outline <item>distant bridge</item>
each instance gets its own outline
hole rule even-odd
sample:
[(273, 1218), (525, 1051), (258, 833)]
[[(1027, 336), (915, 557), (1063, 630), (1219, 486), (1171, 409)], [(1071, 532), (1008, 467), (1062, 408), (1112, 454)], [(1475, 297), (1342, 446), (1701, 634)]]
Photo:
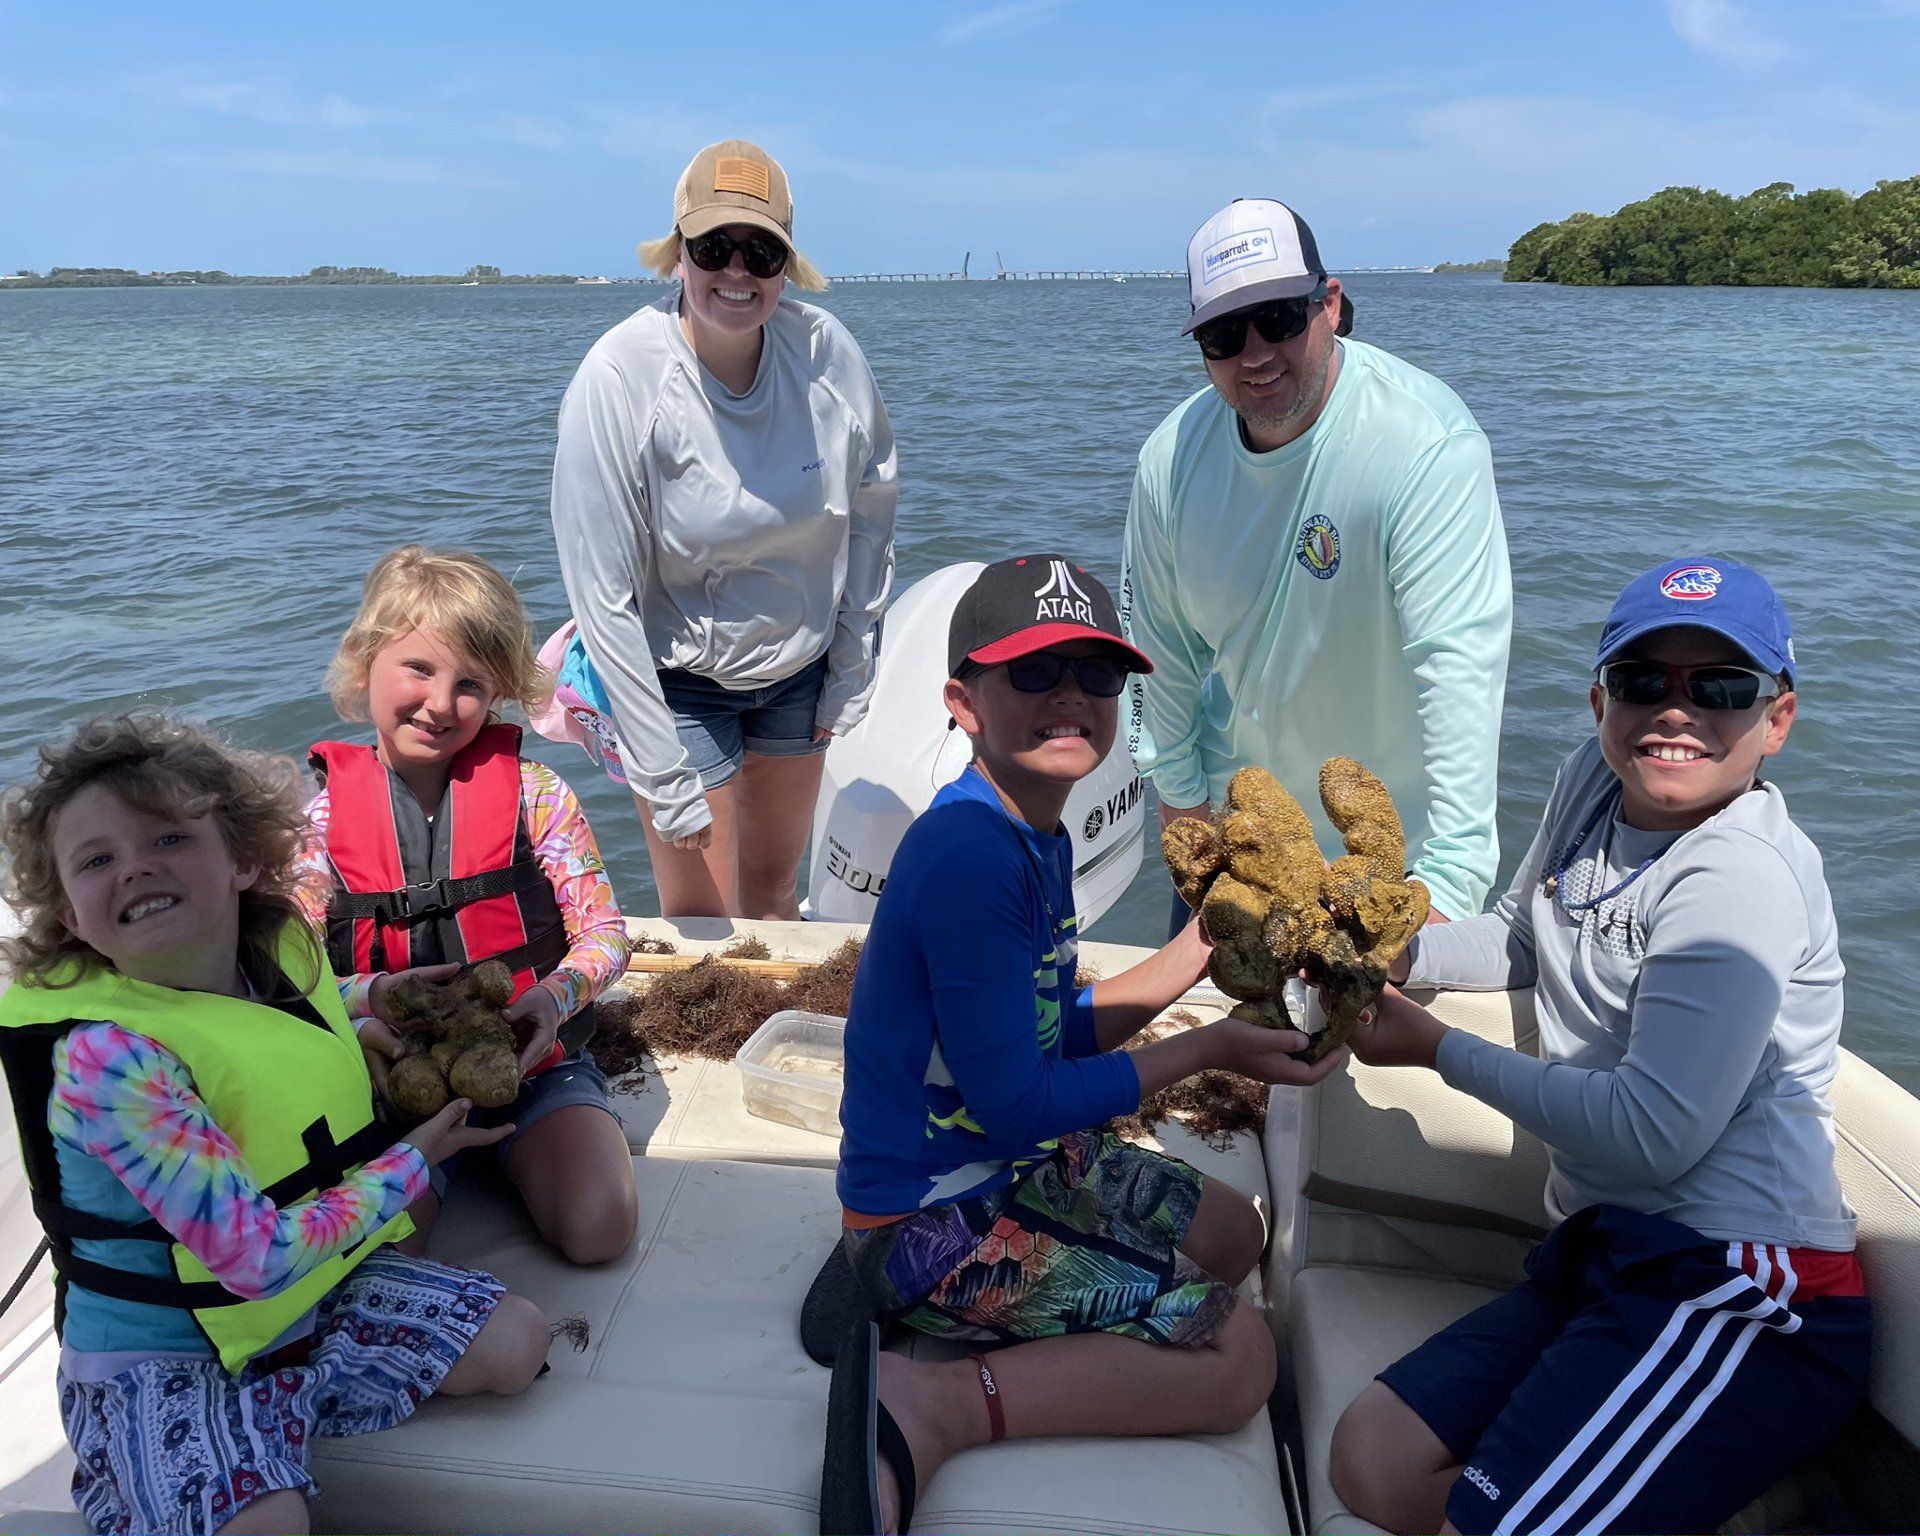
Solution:
[(866, 273), (831, 275), (828, 280), (834, 284), (855, 283), (914, 283), (963, 281), (968, 280), (963, 273), (913, 272), (893, 273)]
[(1168, 270), (1060, 269), (1002, 270), (991, 279), (970, 279), (965, 272), (936, 273), (922, 272), (845, 274), (832, 277), (829, 281), (841, 283), (1000, 281), (1125, 281), (1131, 279), (1160, 279), (1185, 277), (1184, 272)]
[[(1187, 275), (1184, 271), (1169, 269), (1030, 269), (1012, 270), (1001, 268), (989, 279), (970, 279), (968, 272), (914, 272), (842, 274), (830, 278), (833, 283), (916, 283), (978, 281), (1126, 281), (1132, 279), (1181, 279)], [(1435, 270), (1430, 264), (1334, 268), (1335, 276), (1407, 273), (1427, 274)]]

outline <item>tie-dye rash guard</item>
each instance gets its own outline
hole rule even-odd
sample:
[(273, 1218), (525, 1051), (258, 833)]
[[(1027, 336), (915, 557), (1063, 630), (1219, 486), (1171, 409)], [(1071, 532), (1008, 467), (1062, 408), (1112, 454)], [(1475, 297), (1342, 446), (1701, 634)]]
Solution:
[(283, 1208), (266, 1198), (240, 1150), (212, 1117), (185, 1065), (163, 1046), (114, 1023), (100, 1022), (78, 1025), (56, 1044), (48, 1123), (56, 1142), (105, 1164), (138, 1203), (234, 1293), (250, 1300), (277, 1294), (326, 1260), (354, 1246), (407, 1206), (427, 1188), (427, 1165), (418, 1148), (400, 1141), (328, 1190)]
[[(597, 997), (624, 973), (630, 946), (616, 898), (585, 815), (570, 785), (543, 764), (521, 759), (521, 806), (534, 856), (549, 880), (571, 945), (558, 967), (538, 983), (554, 994), (564, 1021)], [(309, 836), (299, 864), (307, 877), (296, 895), (303, 913), (323, 932), (332, 880), (326, 854), (331, 815), (329, 794), (322, 788), (308, 804)], [(368, 1016), (367, 995), (373, 976), (342, 977), (342, 997), (351, 1018)]]

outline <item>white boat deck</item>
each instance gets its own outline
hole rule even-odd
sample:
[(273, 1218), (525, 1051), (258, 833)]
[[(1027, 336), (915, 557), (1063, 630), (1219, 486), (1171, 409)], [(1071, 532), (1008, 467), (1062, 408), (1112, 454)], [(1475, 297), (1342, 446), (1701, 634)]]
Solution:
[[(592, 1271), (568, 1267), (542, 1246), (505, 1192), (477, 1179), (462, 1187), (435, 1236), (436, 1254), (492, 1269), (550, 1313), (587, 1318), (591, 1343), (578, 1355), (556, 1346), (553, 1373), (517, 1399), (434, 1400), (394, 1432), (317, 1444), (315, 1529), (347, 1531), (809, 1531), (814, 1527), (828, 1373), (807, 1360), (796, 1337), (799, 1303), (840, 1228), (832, 1181), (836, 1139), (747, 1116), (731, 1064), (681, 1061), (615, 1100), (635, 1151), (642, 1233), (630, 1258)], [(983, 1447), (954, 1458), (923, 1491), (914, 1529), (929, 1532), (1369, 1532), (1340, 1506), (1325, 1478), (1325, 1448), (1340, 1407), (1379, 1369), (1421, 1337), (1513, 1282), (1531, 1230), (1541, 1226), (1542, 1150), (1524, 1132), (1428, 1075), (1354, 1067), (1313, 1093), (1275, 1090), (1264, 1147), (1249, 1136), (1224, 1153), (1168, 1127), (1163, 1144), (1259, 1200), (1273, 1222), (1273, 1246), (1246, 1299), (1267, 1309), (1283, 1348), (1283, 1382), (1274, 1407), (1235, 1435), (1164, 1440), (1051, 1440)], [(1861, 1218), (1861, 1256), (1879, 1312), (1873, 1406), (1893, 1428), (1899, 1456), (1920, 1438), (1920, 1120), (1911, 1096), (1851, 1056), (1836, 1087), (1841, 1175)], [(65, 1492), (71, 1462), (55, 1411), (50, 1291), (44, 1266), (0, 1325), (0, 1533), (79, 1531)], [(780, 958), (819, 960), (854, 930), (834, 925), (651, 921), (633, 925), (692, 952), (757, 933)], [(10, 1281), (38, 1240), (11, 1136), (0, 1137), (0, 1285)], [(1435, 1000), (1449, 1022), (1526, 1049), (1532, 1024), (1528, 995), (1454, 995)], [(1819, 1506), (1792, 1476), (1732, 1529), (1817, 1529)], [(1083, 961), (1109, 975), (1145, 952), (1088, 942)]]

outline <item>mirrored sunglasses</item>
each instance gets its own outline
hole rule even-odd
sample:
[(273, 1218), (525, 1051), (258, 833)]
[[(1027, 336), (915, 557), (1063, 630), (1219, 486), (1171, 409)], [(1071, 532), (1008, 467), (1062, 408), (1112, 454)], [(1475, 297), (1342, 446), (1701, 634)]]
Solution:
[(1623, 660), (1608, 663), (1599, 669), (1598, 679), (1610, 700), (1641, 706), (1659, 705), (1676, 686), (1682, 689), (1686, 698), (1699, 709), (1718, 711), (1741, 711), (1761, 700), (1779, 696), (1778, 680), (1762, 670), (1729, 664), (1683, 667), (1647, 660)]

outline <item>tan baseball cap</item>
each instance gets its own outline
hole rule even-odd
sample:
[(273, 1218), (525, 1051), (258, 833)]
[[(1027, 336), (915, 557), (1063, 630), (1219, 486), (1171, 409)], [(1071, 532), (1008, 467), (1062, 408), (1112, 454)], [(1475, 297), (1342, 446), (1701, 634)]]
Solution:
[(793, 207), (787, 176), (779, 164), (755, 144), (735, 139), (708, 146), (695, 156), (677, 183), (674, 206), (674, 226), (684, 238), (695, 238), (729, 224), (744, 224), (763, 229), (792, 246)]

